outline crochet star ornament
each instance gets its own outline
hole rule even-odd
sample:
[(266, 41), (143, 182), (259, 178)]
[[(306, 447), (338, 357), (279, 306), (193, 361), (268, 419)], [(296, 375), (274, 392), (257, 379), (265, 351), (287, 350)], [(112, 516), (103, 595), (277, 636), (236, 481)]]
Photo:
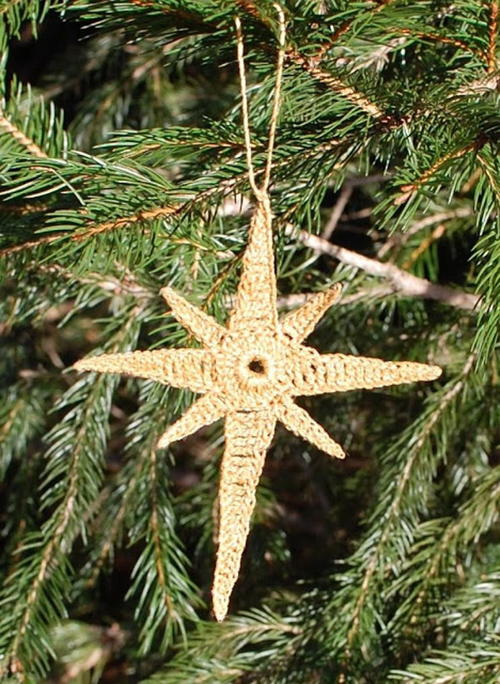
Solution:
[(230, 596), (237, 577), (255, 503), (255, 492), (277, 421), (281, 422), (287, 429), (334, 457), (344, 459), (344, 451), (309, 414), (295, 403), (294, 397), (360, 389), (368, 389), (416, 381), (431, 381), (441, 374), (440, 367), (414, 362), (386, 362), (378, 359), (338, 354), (322, 354), (302, 344), (325, 312), (340, 295), (339, 285), (314, 295), (301, 307), (278, 320), (272, 239), (271, 212), (267, 195), (258, 196), (250, 229), (236, 301), (225, 327), (168, 287), (161, 291), (177, 320), (203, 345), (202, 349), (166, 349), (102, 355), (81, 360), (74, 365), (79, 370), (124, 374), (156, 381), (202, 394), (179, 420), (171, 425), (159, 440), (158, 447), (165, 447), (220, 419), (225, 418), (225, 449), (222, 461), (219, 496), (219, 541), (212, 594), (214, 615), (220, 622), (226, 615)]
[(337, 458), (344, 458), (344, 451), (309, 414), (295, 403), (294, 397), (385, 386), (437, 378), (441, 372), (440, 367), (412, 362), (386, 362), (378, 359), (336, 354), (321, 354), (302, 343), (340, 294), (340, 286), (312, 296), (302, 307), (278, 320), (274, 265), (272, 216), (268, 192), (285, 48), (285, 16), (280, 6), (275, 4), (280, 26), (276, 87), (270, 129), (267, 161), (261, 187), (257, 187), (253, 166), (248, 116), (241, 21), (235, 17), (244, 128), (249, 181), (255, 198), (255, 208), (251, 222), (235, 304), (225, 327), (168, 287), (161, 291), (176, 318), (202, 345), (202, 349), (167, 349), (104, 355), (81, 360), (74, 366), (79, 370), (124, 374), (149, 379), (202, 394), (179, 420), (171, 425), (159, 440), (158, 447), (165, 447), (222, 418), (225, 422), (225, 448), (222, 460), (219, 493), (219, 538), (212, 594), (214, 615), (219, 622), (226, 616), (231, 593), (236, 581), (255, 503), (256, 489), (277, 422), (316, 447)]

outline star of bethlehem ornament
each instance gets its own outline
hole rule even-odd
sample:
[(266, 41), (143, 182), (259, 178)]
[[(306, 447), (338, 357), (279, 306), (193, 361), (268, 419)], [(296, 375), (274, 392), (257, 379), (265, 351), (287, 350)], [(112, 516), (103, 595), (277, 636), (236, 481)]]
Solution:
[(164, 448), (221, 418), (225, 419), (225, 447), (221, 468), (219, 496), (219, 538), (212, 593), (214, 615), (219, 622), (225, 618), (232, 590), (236, 581), (255, 503), (255, 493), (277, 422), (321, 450), (337, 458), (345, 458), (343, 450), (309, 414), (295, 403), (294, 397), (360, 389), (368, 389), (417, 381), (430, 381), (441, 375), (440, 367), (414, 362), (387, 362), (377, 359), (338, 354), (322, 354), (302, 344), (326, 311), (340, 295), (340, 286), (315, 294), (300, 308), (278, 319), (272, 231), (272, 217), (268, 188), (279, 104), (285, 40), (285, 21), (281, 7), (275, 5), (280, 21), (280, 47), (277, 66), (277, 78), (270, 129), (267, 162), (262, 185), (257, 187), (252, 162), (241, 22), (236, 18), (238, 60), (242, 94), (242, 106), (249, 180), (256, 200), (235, 303), (225, 327), (168, 287), (160, 290), (174, 316), (202, 345), (201, 349), (166, 349), (102, 355), (81, 360), (73, 366), (79, 370), (124, 374), (152, 380), (201, 394), (181, 418), (171, 425), (159, 440), (158, 447)]

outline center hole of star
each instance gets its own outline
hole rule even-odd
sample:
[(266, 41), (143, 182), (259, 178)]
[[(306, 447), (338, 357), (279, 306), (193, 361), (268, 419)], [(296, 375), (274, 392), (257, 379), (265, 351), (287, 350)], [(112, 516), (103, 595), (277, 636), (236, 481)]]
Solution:
[(263, 360), (256, 357), (249, 362), (248, 367), (251, 372), (257, 375), (261, 375), (265, 374), (266, 370), (266, 366)]

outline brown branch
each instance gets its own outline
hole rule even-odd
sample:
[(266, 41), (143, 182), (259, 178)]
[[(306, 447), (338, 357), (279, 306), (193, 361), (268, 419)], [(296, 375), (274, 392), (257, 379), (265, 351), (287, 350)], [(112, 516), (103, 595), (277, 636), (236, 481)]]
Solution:
[(390, 282), (394, 290), (406, 296), (432, 299), (461, 309), (472, 310), (478, 308), (480, 300), (479, 295), (467, 293), (438, 284), (433, 283), (423, 278), (418, 277), (390, 263), (384, 263), (331, 243), (319, 237), (303, 231), (296, 232), (295, 227), (289, 226), (285, 229), (287, 234), (296, 237), (306, 246), (320, 253), (329, 255), (347, 265), (352, 266), (374, 276), (384, 278)]
[(29, 241), (16, 245), (11, 246), (0, 250), (0, 258), (8, 255), (29, 249), (35, 248), (42, 245), (51, 243), (62, 237), (65, 233), (58, 233), (55, 235), (47, 236), (37, 240)]
[(497, 201), (500, 201), (500, 186), (497, 179), (493, 173), (489, 165), (485, 159), (478, 153), (477, 159), (483, 172), (487, 177), (496, 195)]
[[(339, 78), (319, 68), (318, 65), (319, 61), (316, 56), (310, 57), (306, 57), (293, 48), (286, 49), (286, 57), (292, 62), (303, 68), (310, 76), (324, 85), (341, 95), (376, 119), (388, 121), (387, 115), (380, 110), (377, 105), (373, 103), (364, 95), (355, 90), (353, 87), (345, 83)], [(235, 0), (238, 6), (267, 27), (269, 27), (268, 22), (262, 18), (259, 11), (254, 2), (250, 0)], [(377, 7), (376, 12), (381, 8)]]
[(175, 206), (166, 206), (138, 212), (137, 214), (95, 225), (90, 228), (83, 233), (76, 233), (70, 237), (72, 241), (80, 241), (91, 238), (97, 235), (131, 224), (171, 215), (178, 210)]
[[(353, 20), (349, 20), (340, 25), (340, 26), (333, 34), (330, 39), (323, 44), (312, 58), (313, 63), (317, 65), (321, 62), (327, 52), (338, 40), (342, 36), (349, 32), (354, 22)], [(370, 14), (378, 13), (394, 0), (379, 0), (375, 7), (368, 10)]]
[(177, 8), (171, 8), (164, 6), (159, 7), (156, 3), (151, 0), (130, 0), (128, 1), (137, 6), (146, 8), (151, 7), (162, 12), (162, 14), (178, 17), (183, 20), (192, 25), (198, 26), (203, 29), (213, 31), (214, 27), (207, 23), (196, 14)]
[(400, 186), (401, 194), (394, 199), (393, 203), (398, 206), (404, 203), (423, 185), (437, 172), (450, 161), (465, 156), (469, 151), (476, 150), (485, 143), (475, 140), (462, 148), (448, 153), (440, 158), (430, 167), (416, 180), (412, 183)]
[(481, 176), (482, 171), (480, 167), (476, 167), (470, 176), (460, 189), (460, 194), (465, 195), (469, 193), (474, 187), (479, 180)]
[[(119, 218), (99, 224), (91, 224), (88, 228), (69, 235), (65, 232), (61, 232), (23, 243), (0, 249), (0, 258), (6, 256), (55, 242), (60, 239), (65, 238), (74, 242), (80, 242), (100, 234), (135, 224), (139, 222), (170, 215), (177, 215), (187, 208), (199, 202), (209, 198), (218, 192), (224, 192), (228, 194), (233, 191), (241, 182), (248, 179), (248, 171), (240, 173), (212, 188), (205, 190), (177, 205), (170, 205), (149, 209), (127, 217)], [(272, 169), (286, 167), (295, 156), (303, 161), (319, 154), (325, 153), (343, 145), (347, 145), (353, 142), (354, 137), (343, 141), (335, 139), (326, 143), (322, 143), (308, 151), (304, 151), (273, 163)], [(262, 175), (263, 170), (256, 170), (256, 176)]]
[(430, 33), (415, 31), (405, 28), (397, 28), (396, 32), (403, 35), (412, 36), (454, 46), (482, 57), (484, 57), (484, 53), (482, 51), (474, 49), (473, 47), (460, 40), (435, 33)]
[(32, 155), (38, 158), (47, 158), (47, 154), (30, 138), (27, 136), (0, 112), (0, 128), (2, 128), (10, 135), (21, 145), (27, 149)]
[[(75, 232), (67, 238), (73, 242), (79, 242), (122, 227), (144, 221), (175, 214), (184, 204), (179, 207), (169, 206), (159, 207), (149, 210), (141, 211), (133, 215), (98, 224), (91, 225), (87, 230)], [(52, 243), (64, 237), (66, 233), (62, 232), (54, 235), (50, 235), (42, 238), (5, 248), (0, 250), (0, 257), (6, 256), (15, 253), (43, 245)]]
[(10, 2), (4, 4), (4, 6), (0, 8), (0, 15), (7, 13), (14, 5), (20, 4), (23, 0), (10, 0)]
[(335, 92), (342, 96), (377, 120), (386, 122), (395, 125), (396, 122), (379, 108), (376, 104), (372, 102), (364, 95), (356, 90), (351, 86), (345, 83), (339, 78), (330, 73), (319, 68), (314, 61), (291, 48), (287, 50), (287, 57), (303, 69), (316, 80)]
[(441, 238), (444, 234), (446, 230), (445, 224), (439, 223), (429, 236), (424, 239), (412, 252), (407, 259), (403, 262), (402, 267), (404, 269), (408, 269), (430, 246), (434, 242)]
[(235, 4), (241, 9), (250, 15), (257, 19), (262, 23), (266, 23), (260, 14), (260, 13), (254, 2), (250, 0), (235, 0)]
[(497, 67), (496, 60), (496, 45), (498, 29), (498, 0), (492, 0), (490, 7), (489, 36), (489, 41), (487, 55), (488, 72), (491, 73), (495, 71)]

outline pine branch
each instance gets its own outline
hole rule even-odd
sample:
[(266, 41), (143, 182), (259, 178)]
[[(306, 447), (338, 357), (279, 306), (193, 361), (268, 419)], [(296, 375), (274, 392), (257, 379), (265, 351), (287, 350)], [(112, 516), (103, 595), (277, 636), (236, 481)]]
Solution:
[(43, 392), (37, 387), (31, 387), (26, 383), (22, 381), (10, 388), (3, 396), (0, 411), (0, 482), (3, 480), (10, 464), (25, 452), (28, 444), (41, 430), (44, 424), (45, 397)]
[[(342, 394), (317, 404), (326, 425), (352, 456), (337, 468), (280, 432), (267, 468), (276, 493), (274, 520), (260, 498), (240, 582), (240, 604), (258, 607), (219, 626), (198, 617), (211, 572), (219, 433), (204, 432), (179, 447), (177, 465), (153, 448), (158, 433), (186, 404), (188, 396), (129, 379), (111, 399), (113, 385), (77, 384), (60, 401), (57, 396), (74, 377), (58, 374), (97, 337), (114, 345), (116, 330), (139, 318), (127, 345), (142, 348), (178, 346), (187, 339), (161, 306), (157, 291), (167, 283), (223, 320), (232, 305), (252, 204), (239, 202), (248, 191), (235, 69), (234, 14), (242, 14), (249, 78), (249, 120), (257, 179), (263, 176), (278, 43), (274, 0), (221, 3), (214, 0), (76, 0), (64, 8), (91, 39), (55, 52), (40, 83), (45, 97), (59, 94), (78, 148), (103, 142), (94, 155), (68, 149), (61, 118), (24, 88), (10, 87), (0, 122), (2, 257), (1, 332), (7, 339), (0, 374), (13, 385), (0, 409), (1, 511), (7, 580), (1, 597), (0, 646), (20, 678), (41, 680), (50, 658), (52, 627), (70, 607), (88, 621), (88, 589), (92, 589), (92, 621), (110, 618), (127, 624), (128, 646), (118, 654), (131, 676), (164, 682), (252, 680), (261, 682), (350, 681), (496, 681), (494, 538), (484, 532), (491, 528), (499, 481), (489, 463), (496, 420), (491, 382), (500, 327), (496, 301), (499, 277), (497, 60), (498, 2), (283, 1), (289, 43), (271, 184), (277, 268), (283, 308), (302, 304), (333, 278), (318, 254), (336, 258), (334, 279), (345, 282), (345, 294), (316, 333), (325, 346), (342, 352), (437, 361), (450, 376), (445, 386), (379, 393), (372, 398)], [(50, 0), (12, 0), (0, 9), (0, 52), (28, 21), (31, 32), (47, 10), (63, 8)], [(109, 570), (123, 579), (122, 560), (136, 564), (127, 601), (101, 600), (95, 582)], [(40, 497), (36, 493), (43, 461), (37, 440), (47, 421), (53, 426)], [(303, 228), (298, 241), (284, 237), (279, 225)], [(315, 236), (335, 225), (335, 245)], [(111, 312), (117, 327), (99, 326), (104, 311)], [(377, 445), (378, 462), (368, 458), (367, 444)], [(468, 348), (475, 331), (476, 370)], [(114, 431), (108, 446), (106, 439), (110, 412)], [(136, 401), (141, 407), (123, 430)], [(450, 306), (429, 307), (422, 297)], [(12, 53), (8, 67), (16, 72), (17, 56)], [(374, 499), (365, 532), (359, 531)], [(59, 412), (45, 416), (47, 404)]]
[(488, 179), (492, 188), (493, 188), (497, 201), (500, 203), (500, 185), (499, 181), (494, 174), (494, 171), (490, 163), (480, 154), (477, 154), (477, 159), (483, 172)]
[(64, 233), (58, 233), (9, 247), (0, 250), (0, 257), (2, 257), (37, 248), (41, 246), (52, 244), (65, 238), (72, 242), (80, 242), (91, 239), (99, 235), (144, 222), (154, 220), (154, 219), (167, 217), (179, 212), (187, 206), (187, 203), (179, 207), (169, 206), (158, 207), (148, 210), (142, 210), (130, 216), (123, 217), (97, 224), (90, 224), (86, 230), (76, 232), (69, 236)]
[[(446, 442), (440, 441), (440, 450), (436, 453), (430, 452), (436, 429), (443, 429), (443, 421), (463, 395), (463, 389), (474, 365), (474, 356), (470, 355), (460, 374), (443, 388), (442, 392), (434, 396), (422, 416), (401, 437), (394, 449), (392, 458), (399, 453), (399, 465), (391, 463), (381, 482), (381, 500), (371, 517), (371, 528), (364, 541), (354, 555), (352, 561), (361, 570), (354, 583), (351, 578), (346, 580), (346, 589), (337, 593), (332, 605), (341, 605), (346, 618), (344, 624), (346, 629), (345, 640), (340, 634), (336, 635), (337, 648), (344, 647), (343, 661), (345, 669), (353, 656), (355, 644), (365, 635), (367, 627), (372, 619), (382, 620), (376, 606), (385, 599), (379, 594), (375, 602), (375, 595), (380, 593), (380, 581), (389, 569), (393, 573), (407, 542), (405, 538), (412, 537), (415, 524), (409, 522), (416, 517), (416, 511), (424, 506), (432, 475), (437, 466), (436, 460), (442, 457)], [(400, 449), (404, 449), (404, 457), (402, 460)], [(372, 632), (371, 639), (376, 638)]]
[[(139, 597), (135, 618), (143, 623), (139, 637), (141, 644), (140, 653), (144, 655), (153, 651), (163, 653), (172, 645), (177, 629), (184, 635), (186, 630), (185, 622), (198, 620), (194, 608), (201, 603), (195, 595), (195, 588), (185, 576), (186, 558), (178, 552), (179, 542), (171, 528), (172, 511), (168, 507), (165, 491), (164, 477), (160, 488), (158, 480), (158, 466), (155, 446), (148, 449), (149, 462), (146, 471), (150, 477), (149, 486), (149, 524), (145, 535), (146, 545), (134, 569), (132, 577), (133, 581), (128, 595)], [(151, 572), (154, 567), (155, 583), (151, 584)], [(159, 645), (155, 642), (161, 630)]]
[[(132, 573), (132, 583), (127, 596), (137, 598), (135, 618), (140, 627), (139, 639), (141, 655), (155, 651), (163, 654), (170, 647), (178, 633), (185, 635), (188, 622), (197, 622), (195, 608), (201, 604), (193, 584), (187, 574), (188, 563), (175, 530), (175, 520), (171, 498), (166, 484), (168, 480), (168, 470), (164, 459), (159, 460), (156, 449), (159, 435), (163, 432), (169, 417), (166, 407), (166, 399), (170, 397), (170, 391), (156, 386), (152, 392), (150, 383), (145, 383), (141, 393), (142, 405), (131, 424), (131, 431), (134, 436), (130, 451), (136, 454), (137, 462), (133, 483), (133, 493), (139, 503), (133, 511), (127, 510), (127, 525), (130, 529), (130, 544), (144, 543), (144, 547)], [(126, 495), (132, 495), (131, 487), (127, 485)]]
[(477, 220), (480, 228), (480, 237), (473, 250), (473, 257), (478, 266), (478, 272), (477, 277), (479, 286), (482, 290), (484, 304), (480, 313), (477, 332), (472, 348), (478, 353), (478, 364), (484, 367), (492, 357), (498, 344), (500, 332), (500, 311), (497, 305), (500, 282), (500, 268), (498, 268), (500, 253), (500, 184), (498, 178), (498, 161), (496, 156), (483, 154), (477, 157), (482, 173), (482, 177), (476, 192), (476, 196), (481, 198)]
[[(311, 59), (313, 64), (318, 65), (324, 58), (327, 52), (337, 43), (339, 39), (350, 31), (354, 24), (354, 19), (346, 21), (340, 25), (338, 29), (336, 29), (330, 39), (324, 42), (315, 55)], [(375, 6), (367, 9), (367, 14), (375, 14), (383, 10), (388, 5), (395, 1), (393, 0), (379, 0), (375, 4)]]
[(191, 648), (187, 651), (182, 650), (163, 668), (155, 675), (147, 680), (145, 684), (179, 684), (188, 681), (200, 684), (207, 682), (230, 682), (252, 671), (256, 661), (249, 660), (247, 653), (252, 646), (257, 649), (257, 660), (264, 664), (273, 658), (278, 658), (293, 651), (294, 645), (302, 635), (302, 630), (294, 617), (282, 617), (267, 607), (242, 613), (229, 619), (222, 624), (200, 623), (195, 633), (189, 636)]
[[(73, 386), (59, 404), (60, 408), (77, 400), (84, 400), (67, 414), (62, 424), (52, 430), (52, 443), (43, 480), (42, 508), (56, 507), (40, 531), (27, 536), (21, 549), (22, 561), (15, 571), (9, 576), (0, 600), (3, 613), (0, 623), (0, 649), (3, 655), (0, 672), (5, 677), (11, 668), (14, 673), (20, 668), (30, 675), (44, 673), (52, 655), (48, 642), (48, 627), (65, 614), (64, 601), (67, 596), (72, 572), (67, 555), (82, 526), (82, 515), (93, 502), (100, 482), (102, 465), (101, 460), (106, 441), (106, 432), (98, 422), (103, 407), (106, 415), (109, 410), (113, 389), (117, 382), (116, 378), (102, 377), (97, 380), (87, 378)], [(130, 334), (135, 332), (135, 322), (132, 318), (118, 334), (114, 344), (121, 348), (128, 346)]]
[[(493, 571), (486, 575), (481, 573), (480, 581), (464, 587), (453, 594), (446, 603), (445, 610), (436, 615), (436, 619), (446, 628), (450, 629), (459, 628), (462, 635), (471, 630), (483, 634), (494, 632), (500, 616), (500, 573)], [(454, 639), (460, 639), (460, 635)]]
[[(375, 119), (396, 125), (398, 124), (380, 110), (376, 104), (334, 75), (319, 68), (317, 56), (310, 57), (302, 55), (295, 48), (286, 48), (286, 55), (288, 60), (298, 65), (314, 79), (343, 97)], [(263, 23), (268, 27), (269, 24), (263, 20), (260, 12), (255, 4), (250, 0), (238, 0), (236, 4)]]
[(396, 206), (400, 205), (406, 202), (434, 176), (438, 172), (451, 161), (460, 158), (473, 151), (477, 152), (485, 142), (476, 140), (452, 152), (447, 153), (430, 166), (418, 179), (411, 183), (400, 187), (401, 194), (393, 200)]
[(403, 681), (407, 683), (416, 682), (424, 684), (478, 684), (497, 684), (500, 671), (500, 647), (498, 636), (493, 633), (484, 641), (470, 641), (459, 647), (445, 651), (435, 651), (420, 663), (410, 665), (406, 671), (394, 670), (390, 676), (391, 680)]
[(415, 31), (411, 29), (398, 28), (396, 32), (402, 35), (414, 36), (426, 40), (433, 41), (447, 45), (451, 45), (467, 52), (467, 51), (484, 59), (485, 55), (481, 52), (462, 41), (457, 39), (451, 38), (447, 36), (434, 33), (430, 33)]
[(465, 556), (470, 547), (478, 542), (479, 538), (494, 526), (498, 519), (497, 503), (500, 497), (500, 474), (497, 469), (491, 469), (475, 480), (473, 493), (458, 510), (456, 520), (430, 520), (421, 524), (415, 535), (415, 543), (409, 552), (407, 565), (393, 586), (391, 593), (400, 592), (407, 596), (400, 604), (391, 624), (391, 628), (408, 624), (426, 624), (428, 618), (425, 614), (433, 600), (432, 591), (434, 587), (450, 585), (454, 578), (459, 556)]
[(88, 560), (82, 570), (80, 580), (75, 587), (75, 599), (83, 586), (87, 589), (92, 589), (103, 571), (106, 563), (112, 559), (114, 548), (118, 545), (123, 532), (125, 522), (130, 509), (132, 497), (136, 494), (139, 480), (144, 468), (143, 459), (137, 457), (135, 461), (131, 459), (121, 470), (116, 482), (102, 493), (103, 507), (95, 517), (92, 527), (93, 534), (90, 539), (89, 546), (91, 550)]
[[(61, 240), (67, 240), (78, 243), (94, 237), (143, 222), (170, 216), (180, 216), (197, 205), (208, 201), (218, 195), (227, 196), (233, 193), (248, 180), (248, 172), (244, 171), (221, 181), (216, 176), (214, 184), (209, 185), (208, 189), (195, 193), (189, 188), (179, 188), (179, 194), (189, 197), (186, 201), (142, 210), (132, 215), (119, 217), (101, 223), (87, 222), (84, 228), (70, 234), (62, 232), (0, 249), (0, 258), (55, 243)], [(300, 152), (274, 162), (271, 166), (272, 170), (284, 169), (295, 161), (302, 163), (318, 155), (323, 155), (337, 148), (349, 145), (350, 140), (345, 141), (333, 140), (315, 146), (309, 150)], [(84, 222), (87, 212), (79, 209), (75, 217)], [(256, 178), (260, 177), (263, 172), (262, 168), (256, 170)], [(43, 172), (43, 168), (36, 170)]]
[[(461, 293), (441, 285), (434, 284), (404, 271), (391, 264), (378, 262), (346, 249), (334, 245), (322, 239), (304, 232), (299, 234), (299, 239), (311, 248), (331, 255), (345, 263), (362, 269), (371, 274), (389, 279), (396, 289), (404, 294), (431, 298), (465, 309), (475, 309), (479, 302), (479, 297), (471, 294)], [(195, 204), (206, 200), (221, 190), (225, 192), (233, 191), (241, 181), (246, 180), (247, 174), (243, 173), (223, 182), (222, 186), (216, 186), (200, 193), (196, 197), (176, 206), (169, 205), (141, 211), (134, 215), (92, 225), (69, 236), (69, 241), (80, 242), (101, 234), (160, 217), (178, 215)], [(0, 256), (5, 256), (54, 242), (66, 238), (65, 234), (56, 234), (10, 247), (0, 250)], [(327, 146), (321, 145), (309, 154), (313, 155), (324, 151), (327, 147), (336, 147), (336, 141)], [(284, 166), (291, 159), (286, 159), (274, 164), (275, 168)]]
[(381, 110), (378, 105), (346, 83), (339, 78), (311, 63), (308, 57), (303, 56), (295, 50), (289, 48), (286, 53), (287, 57), (293, 62), (304, 69), (309, 75), (320, 83), (346, 99), (371, 117), (387, 126), (396, 127), (401, 123)]

